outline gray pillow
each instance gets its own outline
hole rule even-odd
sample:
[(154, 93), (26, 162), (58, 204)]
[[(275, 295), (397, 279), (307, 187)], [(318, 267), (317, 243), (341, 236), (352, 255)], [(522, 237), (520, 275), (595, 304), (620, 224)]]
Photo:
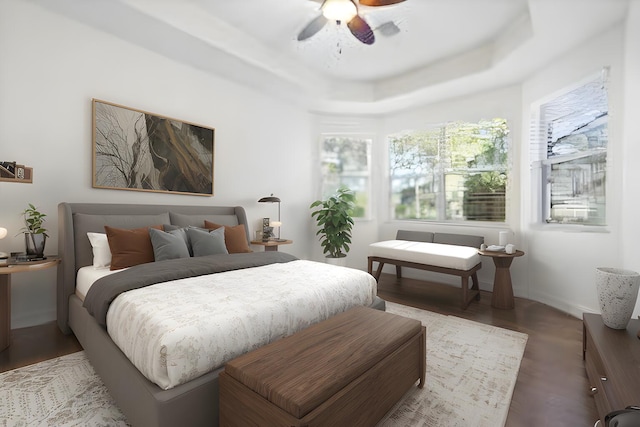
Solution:
[(186, 231), (194, 257), (219, 254), (228, 254), (224, 238), (224, 226), (209, 232), (195, 227), (188, 227)]
[(149, 231), (151, 241), (154, 253), (155, 261), (159, 261), (177, 258), (186, 258), (190, 257), (190, 252), (188, 246), (188, 241), (186, 233), (184, 229), (180, 229), (166, 232), (156, 229), (150, 228)]

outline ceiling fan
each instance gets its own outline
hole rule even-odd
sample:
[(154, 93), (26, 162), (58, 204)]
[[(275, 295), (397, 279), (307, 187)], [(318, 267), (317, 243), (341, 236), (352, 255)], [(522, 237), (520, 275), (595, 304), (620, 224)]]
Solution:
[[(320, 8), (321, 14), (312, 20), (298, 35), (298, 41), (306, 40), (316, 34), (325, 26), (328, 21), (335, 21), (338, 25), (345, 23), (352, 34), (361, 42), (365, 44), (370, 45), (375, 42), (375, 36), (372, 29), (362, 16), (360, 16), (357, 3), (364, 6), (376, 7), (381, 6), (386, 6), (403, 2), (404, 0), (358, 0), (358, 3), (354, 0), (323, 0)], [(388, 35), (397, 33), (400, 30), (392, 22), (388, 22), (379, 27), (383, 33)]]

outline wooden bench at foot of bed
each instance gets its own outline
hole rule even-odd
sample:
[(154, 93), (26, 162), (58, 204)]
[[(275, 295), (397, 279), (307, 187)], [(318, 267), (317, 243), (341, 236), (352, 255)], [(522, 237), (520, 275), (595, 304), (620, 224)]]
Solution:
[(418, 380), (420, 389), (424, 386), (426, 365), (426, 330), (420, 321), (364, 307), (357, 307), (239, 357), (228, 363), (220, 376), (220, 423), (221, 427), (254, 425), (275, 426), (374, 426)]
[[(398, 230), (396, 240), (385, 241), (374, 243), (369, 246), (368, 271), (378, 281), (382, 272), (383, 264), (391, 264), (396, 266), (396, 278), (402, 278), (401, 267), (406, 267), (429, 271), (461, 277), (461, 308), (465, 310), (472, 301), (480, 299), (479, 286), (477, 272), (482, 266), (478, 250), (484, 241), (484, 237), (480, 236), (402, 230)], [(373, 262), (379, 262), (375, 273), (373, 273)], [(470, 277), (472, 282), (470, 288), (469, 283)]]

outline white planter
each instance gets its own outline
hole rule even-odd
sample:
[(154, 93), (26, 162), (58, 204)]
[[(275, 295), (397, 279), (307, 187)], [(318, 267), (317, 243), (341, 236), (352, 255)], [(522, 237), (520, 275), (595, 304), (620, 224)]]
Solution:
[(346, 256), (337, 258), (329, 257), (325, 257), (325, 259), (328, 264), (345, 267), (347, 263), (346, 258)]
[(596, 288), (598, 293), (599, 303), (604, 324), (609, 327), (615, 329), (625, 329), (630, 321), (637, 299), (640, 283), (640, 275), (635, 271), (613, 268), (607, 268), (601, 267), (596, 269)]

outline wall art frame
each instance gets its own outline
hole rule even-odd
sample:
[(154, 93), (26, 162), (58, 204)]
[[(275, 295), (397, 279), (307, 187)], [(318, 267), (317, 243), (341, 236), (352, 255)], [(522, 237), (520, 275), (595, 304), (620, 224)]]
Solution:
[(176, 119), (92, 98), (92, 133), (93, 155), (92, 164), (93, 188), (141, 191), (207, 196), (214, 196), (214, 159), (215, 129)]

